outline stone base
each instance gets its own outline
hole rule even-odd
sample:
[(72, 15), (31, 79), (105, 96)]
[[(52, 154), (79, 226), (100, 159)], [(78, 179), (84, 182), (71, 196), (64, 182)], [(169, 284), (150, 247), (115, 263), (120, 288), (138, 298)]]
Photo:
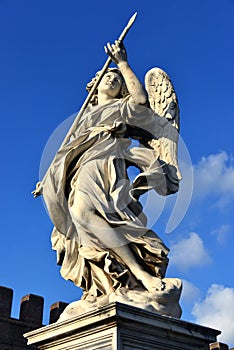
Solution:
[(65, 349), (82, 350), (140, 350), (183, 350), (208, 350), (210, 343), (216, 342), (216, 338), (220, 331), (190, 323), (166, 316), (162, 316), (142, 309), (116, 302), (115, 302), (75, 317), (65, 321), (57, 322), (51, 325), (27, 333), (23, 336), (28, 339), (28, 345), (36, 345), (38, 349), (57, 350)]
[(156, 290), (150, 292), (144, 289), (139, 289), (131, 290), (122, 287), (107, 295), (100, 296), (95, 298), (91, 297), (87, 294), (84, 299), (72, 302), (66, 307), (60, 316), (58, 320), (63, 321), (90, 311), (96, 310), (107, 305), (115, 302), (140, 308), (158, 314), (171, 317), (180, 318), (182, 311), (179, 302), (182, 284), (180, 279), (174, 278), (164, 278), (162, 281), (166, 288), (160, 291)]

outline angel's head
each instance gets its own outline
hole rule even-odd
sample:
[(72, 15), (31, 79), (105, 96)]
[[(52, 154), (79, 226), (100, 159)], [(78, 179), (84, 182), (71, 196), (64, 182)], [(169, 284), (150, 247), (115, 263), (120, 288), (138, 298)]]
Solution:
[[(94, 93), (92, 98), (90, 102), (93, 106), (98, 104), (98, 91), (100, 92), (101, 91), (105, 93), (112, 94), (110, 95), (114, 98), (120, 98), (124, 97), (129, 94), (123, 77), (119, 69), (115, 68), (108, 68), (108, 69), (101, 80), (98, 87)], [(87, 85), (85, 90), (90, 91), (100, 74), (100, 70), (99, 72), (97, 72), (94, 78)]]

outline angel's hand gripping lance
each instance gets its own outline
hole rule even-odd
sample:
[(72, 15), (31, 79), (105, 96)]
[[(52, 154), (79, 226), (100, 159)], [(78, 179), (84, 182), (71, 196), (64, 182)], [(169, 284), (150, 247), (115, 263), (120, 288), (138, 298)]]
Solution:
[[(76, 126), (76, 122), (83, 114), (99, 84), (101, 80), (105, 74), (112, 60), (111, 57), (108, 57), (102, 69), (99, 73), (98, 77), (87, 97), (84, 102), (77, 116), (67, 134), (63, 142), (60, 147), (60, 148), (67, 143), (68, 140), (70, 136), (75, 130)], [(118, 39), (119, 42), (122, 42), (126, 36), (129, 30), (133, 24), (137, 15), (137, 11), (130, 19)], [(39, 196), (42, 195), (42, 184), (43, 180), (41, 182), (36, 183), (36, 189), (31, 193), (34, 195), (34, 199), (35, 198)], [(44, 179), (47, 174), (50, 168), (53, 163), (53, 160), (45, 175), (44, 174)]]

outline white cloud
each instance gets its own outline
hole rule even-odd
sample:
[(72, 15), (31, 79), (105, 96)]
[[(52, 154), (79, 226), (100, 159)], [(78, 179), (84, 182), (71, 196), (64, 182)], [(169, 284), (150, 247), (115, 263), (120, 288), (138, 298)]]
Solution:
[[(194, 166), (194, 192), (195, 196), (200, 197), (204, 197), (208, 195), (213, 194), (221, 196), (219, 205), (225, 204), (225, 201), (227, 201), (227, 197), (234, 196), (234, 168), (232, 156), (228, 156), (226, 152), (223, 151), (216, 154), (212, 154), (207, 157), (203, 157), (198, 164)], [(224, 198), (221, 197), (224, 196)]]
[(205, 298), (203, 301), (195, 303), (194, 308), (193, 306), (192, 314), (195, 318), (195, 322), (209, 327), (221, 330), (222, 334), (218, 338), (218, 340), (228, 344), (230, 346), (234, 346), (234, 324), (233, 320), (234, 300), (234, 289), (225, 287), (217, 284), (213, 284), (209, 289)]
[(223, 224), (218, 228), (212, 231), (211, 230), (211, 234), (216, 236), (217, 240), (217, 241), (219, 244), (223, 244), (226, 243), (228, 236), (231, 231), (231, 226), (227, 224)]
[(183, 280), (183, 285), (181, 298), (181, 302), (184, 303), (192, 303), (199, 297), (200, 293), (200, 292), (199, 288), (198, 288), (190, 282), (186, 280)]
[(191, 232), (188, 237), (183, 239), (179, 242), (171, 245), (170, 250), (171, 248), (170, 262), (176, 266), (180, 271), (185, 271), (192, 267), (197, 266), (202, 266), (206, 264), (212, 262), (205, 248), (202, 240), (197, 233)]

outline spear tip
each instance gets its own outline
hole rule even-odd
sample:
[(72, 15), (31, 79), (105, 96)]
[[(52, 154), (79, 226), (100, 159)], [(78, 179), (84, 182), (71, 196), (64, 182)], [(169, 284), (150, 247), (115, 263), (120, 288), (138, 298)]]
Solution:
[(137, 12), (135, 12), (130, 19), (128, 23), (129, 28), (134, 22), (136, 18), (137, 14)]

